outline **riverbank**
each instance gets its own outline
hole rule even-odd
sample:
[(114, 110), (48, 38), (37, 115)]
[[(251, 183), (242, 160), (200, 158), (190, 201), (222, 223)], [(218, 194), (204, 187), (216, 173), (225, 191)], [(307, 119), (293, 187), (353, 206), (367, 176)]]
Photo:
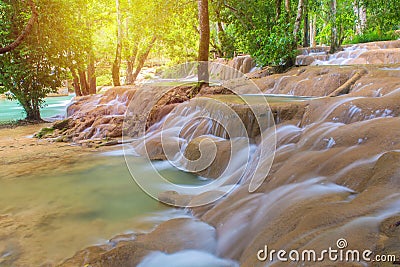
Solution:
[(33, 135), (38, 132), (43, 128), (51, 126), (50, 122), (49, 123), (36, 124), (21, 126), (13, 126), (0, 128), (0, 156), (2, 167), (0, 170), (0, 176), (2, 179), (15, 178), (26, 175), (35, 175), (36, 173), (45, 174), (49, 174), (67, 170), (74, 170), (77, 168), (86, 168), (91, 164), (89, 160), (84, 166), (82, 166), (81, 157), (111, 150), (111, 148), (104, 147), (98, 148), (87, 148), (66, 143), (50, 141), (51, 140), (33, 138)]
[[(45, 123), (0, 129), (0, 159), (1, 163), (0, 174), (0, 266), (55, 266), (82, 248), (95, 244), (106, 244), (109, 237), (120, 235), (112, 242), (132, 240), (136, 235), (149, 231), (165, 220), (178, 217), (187, 217), (185, 212), (169, 208), (148, 197), (133, 181), (127, 169), (120, 147), (104, 147), (92, 148), (31, 137), (43, 127), (47, 127), (51, 124)], [(138, 162), (136, 167), (146, 173), (147, 165)], [(171, 175), (176, 176), (180, 174), (171, 171)]]

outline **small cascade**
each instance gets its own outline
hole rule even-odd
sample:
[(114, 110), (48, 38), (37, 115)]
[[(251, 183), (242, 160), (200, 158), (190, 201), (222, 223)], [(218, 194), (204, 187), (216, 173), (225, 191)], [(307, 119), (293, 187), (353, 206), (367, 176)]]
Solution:
[(194, 267), (211, 267), (209, 266), (218, 267), (240, 267), (237, 263), (231, 260), (226, 260), (218, 258), (212, 254), (206, 252), (193, 250), (185, 250), (187, 251), (182, 251), (172, 254), (166, 254), (159, 252), (154, 252), (148, 255), (137, 267), (152, 267), (156, 266), (175, 267), (185, 267), (189, 266)]
[(364, 53), (368, 51), (369, 50), (365, 48), (361, 48), (358, 46), (354, 46), (352, 47), (344, 48), (344, 50), (329, 56), (328, 60), (325, 61), (321, 60), (317, 60), (311, 65), (349, 65), (357, 59)]
[[(227, 80), (244, 77), (243, 75), (259, 70), (254, 60), (248, 55), (242, 55), (229, 60), (224, 58), (218, 58), (211, 62), (209, 62), (209, 72), (213, 78), (211, 79), (222, 80)], [(192, 82), (197, 82), (197, 71), (198, 65), (194, 62), (188, 62), (190, 63), (181, 64), (174, 67), (170, 68), (163, 73), (160, 78), (151, 82), (169, 81), (173, 81), (179, 78), (179, 81)]]
[[(399, 177), (400, 169), (399, 108), (398, 70), (379, 68), (371, 71), (369, 66), (367, 73), (355, 82), (348, 95), (314, 99), (263, 95), (243, 79), (227, 82), (214, 76), (212, 82), (228, 85), (236, 83), (236, 95), (201, 96), (190, 99), (179, 89), (152, 85), (138, 89), (131, 89), (115, 94), (111, 91), (101, 97), (97, 96), (87, 99), (94, 107), (90, 107), (79, 100), (69, 108), (70, 116), (81, 119), (84, 114), (101, 114), (97, 119), (86, 116), (89, 122), (81, 121), (81, 137), (90, 138), (101, 136), (116, 125), (115, 120), (124, 117), (121, 129), (124, 141), (129, 143), (124, 153), (128, 167), (135, 181), (150, 195), (169, 205), (187, 207), (212, 230), (215, 242), (210, 250), (182, 246), (179, 250), (165, 250), (159, 247), (141, 262), (139, 266), (174, 265), (195, 266), (269, 266), (278, 262), (258, 262), (256, 253), (267, 245), (272, 250), (311, 249), (319, 251), (335, 246), (337, 240), (345, 238), (352, 249), (369, 250), (375, 253), (398, 251), (398, 224), (400, 220), (400, 188)], [(320, 88), (315, 94), (319, 96), (328, 95), (359, 71), (358, 67), (311, 67), (306, 69), (295, 69), (283, 75), (266, 78), (262, 81), (268, 93), (306, 95), (309, 89)], [(399, 49), (388, 44), (352, 46), (330, 58), (332, 64), (350, 64), (374, 50)], [(200, 177), (201, 183), (191, 186), (173, 183), (162, 175), (167, 165)], [(233, 68), (224, 72), (219, 65), (213, 67), (213, 73), (224, 73), (223, 77), (236, 77), (235, 67), (252, 66), (245, 57), (232, 62)], [(131, 161), (132, 155), (144, 157), (147, 175)], [(189, 240), (188, 244), (195, 244), (190, 235), (182, 234), (175, 227), (174, 240)], [(181, 75), (194, 74), (196, 69), (186, 66)], [(186, 231), (196, 233), (197, 225)], [(388, 80), (386, 84), (380, 81), (382, 77)], [(162, 160), (155, 163), (150, 160)]]
[[(255, 193), (249, 194), (247, 185), (251, 182), (244, 177), (244, 183), (224, 201), (218, 204), (201, 217), (207, 222), (216, 226), (219, 238), (218, 247), (218, 256), (237, 260), (244, 266), (261, 266), (256, 257), (257, 251), (267, 245), (271, 249), (299, 250), (312, 249), (319, 251), (335, 244), (336, 240), (344, 237), (352, 247), (362, 250), (369, 249), (377, 253), (376, 243), (377, 239), (372, 237), (371, 233), (376, 233), (381, 225), (389, 218), (400, 215), (400, 199), (398, 177), (398, 164), (393, 168), (391, 164), (400, 158), (399, 152), (385, 152), (400, 148), (392, 143), (376, 145), (380, 137), (371, 137), (381, 130), (385, 128), (388, 140), (399, 140), (393, 136), (398, 132), (395, 125), (390, 131), (388, 125), (399, 122), (398, 118), (382, 118), (382, 124), (378, 126), (374, 120), (363, 121), (363, 126), (315, 122), (303, 129), (294, 126), (278, 125), (276, 130), (277, 136), (277, 149), (271, 171), (263, 184)], [(262, 156), (256, 151), (252, 157)], [(389, 155), (395, 157), (388, 161)], [(347, 140), (342, 139), (346, 136)]]
[[(260, 103), (253, 105), (244, 102), (240, 104), (227, 102), (207, 97), (198, 97), (179, 105), (160, 121), (149, 128), (145, 134), (132, 142), (132, 146), (135, 154), (151, 159), (162, 159), (167, 160), (177, 168), (209, 178), (218, 179), (196, 193), (205, 192), (210, 189), (224, 191), (232, 189), (247, 170), (247, 164), (256, 145), (254, 138), (258, 136), (268, 128), (274, 128), (274, 118), (268, 107)], [(174, 191), (187, 194), (192, 194), (193, 190), (174, 188)], [(133, 135), (129, 130), (123, 134), (128, 138)], [(159, 189), (152, 192), (156, 197), (161, 193)], [(130, 130), (129, 124), (123, 127)], [(163, 187), (164, 191), (172, 187)], [(271, 145), (275, 144), (272, 139)], [(242, 155), (236, 158), (235, 155)]]
[(296, 65), (302, 66), (311, 65), (348, 65), (371, 64), (396, 64), (400, 63), (400, 40), (393, 41), (373, 42), (370, 43), (358, 44), (344, 47), (343, 51), (336, 52), (336, 53), (329, 56), (327, 47), (322, 47), (319, 49), (303, 49), (296, 60)]

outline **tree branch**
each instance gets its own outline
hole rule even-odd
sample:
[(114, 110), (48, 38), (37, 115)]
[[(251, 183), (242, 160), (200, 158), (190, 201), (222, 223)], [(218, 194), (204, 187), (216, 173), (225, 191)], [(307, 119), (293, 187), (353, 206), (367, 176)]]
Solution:
[(11, 51), (18, 47), (23, 41), (27, 35), (29, 35), (33, 27), (35, 22), (36, 22), (38, 17), (38, 13), (35, 5), (33, 1), (34, 0), (27, 0), (30, 2), (28, 3), (31, 8), (32, 15), (27, 24), (25, 28), (17, 38), (10, 44), (4, 47), (0, 48), (0, 54), (3, 54)]
[(252, 20), (243, 12), (237, 9), (232, 6), (231, 6), (224, 1), (223, 4), (225, 7), (232, 11), (239, 20), (241, 20), (242, 24), (246, 26), (246, 25), (241, 18), (242, 15), (250, 25), (252, 29), (256, 29), (256, 28)]

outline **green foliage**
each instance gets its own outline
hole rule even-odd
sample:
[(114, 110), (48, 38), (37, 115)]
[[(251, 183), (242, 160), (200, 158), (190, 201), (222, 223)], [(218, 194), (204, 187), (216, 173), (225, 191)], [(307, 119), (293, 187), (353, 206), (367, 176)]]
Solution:
[(399, 37), (395, 35), (393, 31), (388, 32), (386, 33), (382, 33), (376, 30), (373, 31), (364, 33), (364, 34), (354, 36), (353, 39), (350, 40), (346, 43), (350, 44), (354, 44), (371, 42), (378, 41), (385, 41), (394, 40), (398, 38)]
[[(332, 29), (337, 29), (337, 43), (356, 43), (381, 40), (389, 40), (397, 38), (391, 33), (400, 27), (400, 0), (336, 0), (337, 6), (336, 13), (332, 12), (331, 5), (334, 0), (305, 0), (304, 14), (296, 45), (293, 30), (299, 0), (291, 0), (289, 10), (285, 8), (285, 1), (269, 0), (260, 1), (248, 0), (212, 0), (210, 4), (211, 36), (213, 49), (218, 56), (230, 58), (239, 54), (250, 54), (260, 66), (286, 66), (291, 64), (297, 52), (297, 46), (302, 44), (304, 33), (304, 15), (310, 20), (315, 21), (317, 43), (329, 45), (332, 41)], [(114, 0), (34, 0), (38, 7), (39, 19), (32, 32), (18, 49), (4, 55), (0, 55), (0, 92), (11, 91), (11, 97), (18, 99), (30, 118), (36, 116), (46, 94), (55, 90), (60, 84), (61, 79), (73, 77), (69, 70), (86, 71), (90, 61), (94, 61), (98, 85), (111, 85), (111, 66), (115, 57), (116, 37), (116, 9)], [(154, 36), (156, 42), (149, 57), (156, 62), (165, 62), (173, 64), (196, 60), (199, 41), (197, 10), (197, 2), (184, 0), (120, 0), (123, 26), (123, 34), (122, 69), (136, 54), (136, 62), (146, 51)], [(23, 29), (30, 17), (30, 10), (25, 1), (0, 0), (0, 45), (4, 46), (12, 42)], [(366, 11), (366, 24), (360, 29), (359, 24), (360, 18), (356, 11), (358, 7)]]
[(262, 65), (281, 66), (289, 64), (293, 59), (296, 56), (297, 52), (294, 48), (294, 41), (293, 30), (291, 26), (287, 24), (284, 26), (277, 24), (275, 24), (268, 33), (265, 29), (251, 31), (252, 38), (248, 39), (257, 41), (256, 45), (247, 47), (249, 52), (256, 60), (258, 64)]
[(282, 66), (290, 64), (295, 56), (296, 52), (293, 33), (294, 17), (283, 11), (277, 19), (274, 8), (270, 8), (275, 6), (275, 1), (237, 1), (233, 0), (229, 1), (222, 1), (217, 1), (215, 9), (219, 9), (222, 21), (226, 24), (221, 43), (228, 48), (226, 51), (228, 55), (235, 54), (231, 51), (234, 49), (236, 54), (241, 53), (250, 54), (256, 61), (258, 65), (263, 66), (267, 65)]
[(97, 85), (100, 86), (111, 86), (112, 84), (112, 78), (110, 73), (106, 74), (104, 74), (100, 76), (97, 76)]
[[(53, 92), (61, 85), (61, 81), (65, 76), (65, 69), (62, 68), (63, 64), (62, 55), (60, 52), (61, 42), (61, 37), (54, 29), (62, 22), (62, 18), (61, 14), (57, 14), (53, 1), (42, 0), (38, 5), (39, 15), (38, 21), (32, 32), (17, 49), (5, 54), (1, 55), (0, 66), (0, 84), (2, 84), (1, 93), (10, 92), (11, 98), (17, 99), (24, 109), (28, 119), (35, 120), (40, 120), (39, 108), (43, 106), (44, 98), (48, 93)], [(16, 5), (14, 1), (1, 1), (2, 12), (1, 23), (7, 25), (7, 31), (2, 31), (0, 35), (0, 45), (3, 46), (15, 39), (25, 26), (26, 21), (29, 19), (29, 9), (21, 3)]]
[(373, 31), (375, 30), (379, 32), (385, 32), (399, 29), (400, 25), (400, 1), (396, 0), (364, 0), (367, 11), (368, 21), (368, 28)]
[[(163, 14), (166, 18), (163, 23), (164, 27), (160, 33), (159, 31), (159, 40), (154, 50), (163, 57), (168, 58), (170, 65), (197, 60), (197, 52), (199, 39), (199, 35), (197, 31), (198, 24), (197, 15), (197, 2), (195, 1), (190, 2), (186, 1), (176, 1), (175, 4), (168, 14)], [(173, 4), (171, 1), (169, 5)]]

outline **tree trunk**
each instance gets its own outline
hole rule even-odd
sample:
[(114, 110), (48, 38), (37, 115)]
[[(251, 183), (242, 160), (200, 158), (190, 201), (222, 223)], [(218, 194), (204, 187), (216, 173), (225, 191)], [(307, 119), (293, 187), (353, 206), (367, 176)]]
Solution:
[(216, 45), (215, 47), (218, 57), (222, 58), (223, 56), (224, 58), (224, 48), (225, 36), (225, 32), (222, 21), (220, 11), (219, 9), (216, 9), (215, 12), (217, 23), (216, 21), (217, 31), (217, 36)]
[(298, 37), (300, 29), (301, 22), (304, 8), (304, 0), (299, 0), (298, 4), (296, 20), (295, 21), (293, 33), (294, 39), (294, 48), (296, 48), (298, 43)]
[(278, 21), (280, 17), (281, 13), (281, 10), (282, 0), (275, 0), (275, 12), (276, 14), (275, 21)]
[(200, 37), (198, 56), (199, 65), (198, 70), (198, 79), (199, 83), (208, 85), (209, 81), (208, 64), (209, 53), (210, 33), (209, 17), (208, 4), (208, 0), (198, 0), (198, 5)]
[(84, 70), (78, 70), (78, 73), (81, 87), (81, 91), (82, 95), (87, 95), (89, 94), (88, 85), (86, 77), (86, 74)]
[(17, 38), (10, 44), (4, 47), (0, 48), (0, 54), (3, 54), (13, 50), (19, 46), (23, 41), (27, 35), (29, 35), (38, 17), (38, 13), (35, 5), (33, 1), (34, 0), (29, 0), (28, 4), (30, 5), (32, 14), (25, 28)]
[(93, 55), (90, 55), (89, 58), (89, 62), (87, 72), (88, 89), (88, 93), (91, 94), (96, 94), (96, 81), (95, 70), (94, 59)]
[(116, 0), (117, 20), (117, 41), (116, 54), (115, 59), (112, 66), (112, 77), (114, 86), (120, 86), (120, 69), (121, 61), (122, 41), (122, 29), (121, 16), (119, 0)]
[(285, 9), (288, 16), (289, 18), (291, 14), (291, 5), (290, 0), (285, 0)]
[(146, 60), (150, 52), (156, 41), (156, 36), (153, 36), (153, 37), (146, 50), (139, 58), (138, 63), (136, 67), (136, 69), (133, 75), (132, 76), (132, 83), (136, 80), (140, 72), (143, 67)]
[(77, 96), (82, 96), (82, 94), (80, 86), (79, 78), (77, 74), (75, 69), (72, 67), (70, 67), (70, 69), (73, 79), (73, 85), (76, 97)]
[(132, 55), (127, 61), (127, 67), (126, 80), (126, 84), (130, 85), (134, 83), (133, 75), (134, 65), (135, 65), (138, 52), (138, 45), (139, 44), (135, 43), (132, 51)]
[(316, 47), (316, 15), (313, 15), (310, 22), (310, 41), (311, 47)]
[(25, 109), (27, 116), (26, 115), (26, 120), (33, 121), (42, 121), (42, 120), (39, 109), (35, 109), (31, 108), (27, 110)]
[(337, 6), (337, 1), (335, 0), (330, 0), (330, 6), (331, 14), (330, 18), (331, 22), (331, 35), (330, 40), (331, 38), (330, 51), (328, 51), (332, 54), (336, 52), (338, 48), (338, 33), (336, 20)]
[(355, 14), (357, 18), (356, 23), (356, 34), (359, 35), (363, 34), (364, 31), (366, 27), (367, 22), (366, 9), (364, 4), (362, 0), (358, 1), (354, 1), (353, 4), (353, 9)]
[(39, 104), (37, 99), (33, 99), (29, 100), (25, 99), (23, 100), (21, 99), (19, 100), (26, 114), (26, 118), (24, 119), (31, 121), (42, 121), (41, 117), (40, 112)]
[(303, 31), (304, 35), (303, 42), (303, 47), (309, 47), (310, 45), (310, 36), (309, 19), (309, 14), (307, 9), (307, 5), (305, 5), (304, 14), (304, 20), (303, 27), (304, 25)]

